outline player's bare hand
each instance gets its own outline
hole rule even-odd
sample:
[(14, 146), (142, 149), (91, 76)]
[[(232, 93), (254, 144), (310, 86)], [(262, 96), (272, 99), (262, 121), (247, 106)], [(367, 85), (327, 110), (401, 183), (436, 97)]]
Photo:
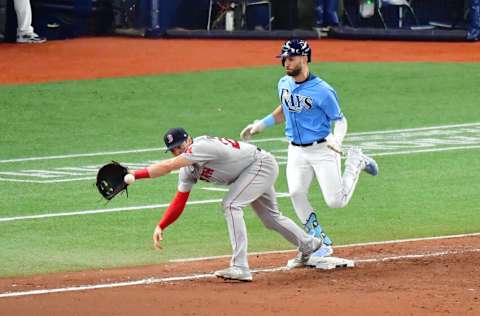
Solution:
[(154, 231), (153, 236), (154, 247), (157, 251), (158, 250), (162, 249), (160, 242), (161, 241), (163, 240), (163, 232), (159, 225), (157, 225)]
[(342, 154), (342, 149), (340, 144), (333, 134), (329, 134), (325, 139), (326, 141), (327, 147), (340, 154)]

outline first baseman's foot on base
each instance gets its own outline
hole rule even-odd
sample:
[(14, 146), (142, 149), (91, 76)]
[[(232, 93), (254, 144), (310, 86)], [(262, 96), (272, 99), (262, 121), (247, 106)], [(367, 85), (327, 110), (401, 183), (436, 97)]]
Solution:
[(303, 254), (302, 252), (298, 252), (295, 258), (292, 259), (287, 262), (286, 269), (288, 270), (305, 267), (305, 266), (311, 257), (315, 257), (317, 258), (330, 256), (333, 252), (333, 249), (331, 245), (325, 245), (325, 244), (321, 246), (321, 247), (311, 254)]
[(252, 281), (252, 276), (249, 270), (247, 269), (234, 266), (231, 266), (231, 267), (221, 270), (214, 272), (215, 276), (228, 280), (237, 280), (241, 281), (248, 282)]
[(312, 243), (313, 241), (313, 248), (307, 249), (301, 249), (300, 247), (301, 252), (300, 250), (295, 257), (287, 262), (286, 269), (289, 270), (291, 269), (304, 267), (307, 262), (312, 254), (318, 251), (323, 247), (325, 246), (322, 239), (318, 238), (313, 238)]
[(287, 261), (286, 269), (289, 270), (293, 269), (298, 268), (304, 267), (305, 265), (308, 261), (310, 257), (310, 254), (308, 254), (308, 255), (301, 252), (298, 252), (296, 256), (292, 259)]

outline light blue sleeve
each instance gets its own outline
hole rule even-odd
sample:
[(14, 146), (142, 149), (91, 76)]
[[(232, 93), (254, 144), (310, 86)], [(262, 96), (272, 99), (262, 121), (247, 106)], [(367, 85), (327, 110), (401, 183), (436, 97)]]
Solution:
[(327, 117), (330, 121), (340, 120), (343, 116), (336, 94), (334, 91), (329, 89), (325, 95), (324, 99), (321, 101), (320, 106), (325, 113)]

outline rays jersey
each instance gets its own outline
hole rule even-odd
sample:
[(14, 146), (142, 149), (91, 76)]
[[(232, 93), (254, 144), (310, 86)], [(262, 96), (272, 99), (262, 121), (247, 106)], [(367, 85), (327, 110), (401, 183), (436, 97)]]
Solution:
[(331, 131), (331, 122), (342, 118), (343, 116), (334, 90), (329, 84), (312, 74), (310, 74), (306, 81), (299, 84), (295, 82), (293, 78), (289, 76), (285, 76), (280, 79), (278, 85), (278, 92), (285, 118), (285, 133), (289, 141), (299, 144), (309, 144), (326, 137)]
[(246, 143), (220, 137), (201, 136), (194, 139), (192, 144), (181, 155), (187, 159), (195, 162), (193, 165), (181, 168), (179, 172), (179, 179), (178, 190), (181, 192), (189, 192), (195, 183), (199, 180), (210, 182), (223, 185), (228, 185), (235, 181), (243, 171), (255, 161), (258, 151), (256, 146)]

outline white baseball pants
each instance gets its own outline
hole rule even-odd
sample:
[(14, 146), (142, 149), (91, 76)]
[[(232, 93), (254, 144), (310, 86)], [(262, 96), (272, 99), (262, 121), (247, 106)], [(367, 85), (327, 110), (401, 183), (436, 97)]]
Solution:
[(288, 148), (287, 175), (287, 179), (291, 200), (298, 217), (305, 224), (308, 217), (314, 210), (308, 199), (309, 188), (314, 174), (319, 184), (326, 204), (331, 208), (341, 208), (346, 206), (351, 198), (360, 174), (362, 166), (362, 162), (360, 157), (352, 156), (347, 156), (344, 173), (341, 173), (341, 159), (339, 154), (328, 148), (325, 142), (306, 147), (295, 146), (290, 144)]
[(31, 34), (35, 32), (32, 26), (32, 12), (31, 7), (30, 0), (14, 0), (14, 7), (16, 12), (18, 25), (17, 30), (17, 35), (22, 35)]

